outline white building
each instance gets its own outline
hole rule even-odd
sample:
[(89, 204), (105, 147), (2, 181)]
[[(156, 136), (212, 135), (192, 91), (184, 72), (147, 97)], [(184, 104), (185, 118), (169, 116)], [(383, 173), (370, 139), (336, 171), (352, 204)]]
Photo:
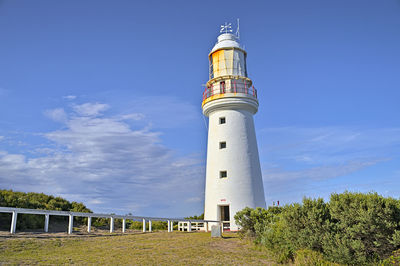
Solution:
[(246, 207), (265, 207), (265, 199), (256, 138), (253, 116), (258, 110), (257, 92), (247, 76), (246, 63), (246, 51), (240, 47), (237, 36), (226, 31), (219, 36), (217, 42), (209, 54), (210, 68), (210, 78), (207, 83), (202, 102), (203, 114), (209, 118), (206, 177), (205, 200), (205, 215), (204, 219), (224, 221), (224, 227), (233, 230), (239, 229), (234, 221), (234, 214)]

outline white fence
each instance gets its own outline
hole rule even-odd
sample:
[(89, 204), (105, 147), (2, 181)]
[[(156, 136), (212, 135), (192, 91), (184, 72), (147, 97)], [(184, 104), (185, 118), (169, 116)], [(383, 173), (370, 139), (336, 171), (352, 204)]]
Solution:
[[(126, 220), (143, 221), (143, 232), (146, 232), (146, 221), (148, 222), (149, 228), (149, 232), (152, 232), (152, 221), (166, 221), (168, 225), (168, 232), (172, 232), (174, 222), (178, 222), (179, 227), (180, 222), (184, 222), (187, 227), (187, 231), (190, 232), (192, 227), (192, 223), (196, 223), (195, 225), (196, 231), (198, 227), (198, 223), (206, 224), (206, 225), (210, 222), (215, 223), (221, 223), (220, 221), (204, 220), (189, 220), (178, 218), (145, 217), (141, 216), (125, 215), (102, 214), (98, 213), (88, 213), (78, 212), (58, 211), (50, 210), (30, 209), (16, 208), (6, 207), (0, 207), (0, 213), (12, 213), (10, 233), (13, 234), (16, 232), (16, 226), (18, 214), (29, 214), (44, 215), (45, 222), (44, 225), (44, 232), (48, 232), (49, 225), (50, 215), (59, 216), (69, 216), (68, 234), (72, 234), (73, 230), (73, 221), (74, 217), (88, 217), (88, 224), (87, 231), (91, 233), (91, 224), (92, 218), (106, 218), (110, 219), (110, 233), (114, 232), (114, 225), (115, 219), (122, 219), (122, 232), (125, 233), (126, 227)], [(203, 230), (207, 231), (207, 225), (205, 226)]]
[[(196, 221), (190, 221), (184, 220), (186, 221), (179, 221), (178, 224), (178, 231), (185, 231), (189, 232), (194, 231), (203, 231), (208, 232), (209, 224), (207, 223), (211, 222), (214, 222), (214, 225), (216, 221), (205, 221), (205, 220), (200, 222)], [(229, 231), (230, 226), (230, 222), (224, 222), (218, 221), (217, 223), (221, 228), (221, 232), (228, 231)]]
[(207, 232), (208, 230), (208, 222), (195, 222), (183, 221), (179, 221), (178, 224), (178, 231), (189, 231), (187, 232), (194, 231), (203, 231)]

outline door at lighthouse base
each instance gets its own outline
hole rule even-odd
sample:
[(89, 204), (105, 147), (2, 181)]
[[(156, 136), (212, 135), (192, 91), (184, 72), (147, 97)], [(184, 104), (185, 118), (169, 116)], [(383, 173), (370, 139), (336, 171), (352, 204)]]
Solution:
[(229, 205), (220, 205), (219, 208), (219, 220), (222, 221), (223, 225), (224, 231), (230, 230), (230, 214)]

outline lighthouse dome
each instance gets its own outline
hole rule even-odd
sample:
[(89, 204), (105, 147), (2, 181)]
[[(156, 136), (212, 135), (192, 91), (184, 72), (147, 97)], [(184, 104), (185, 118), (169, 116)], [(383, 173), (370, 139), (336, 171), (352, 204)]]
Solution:
[(240, 48), (240, 46), (235, 35), (231, 33), (224, 33), (220, 35), (219, 35), (217, 39), (218, 40), (216, 44), (214, 46), (211, 52), (212, 53), (217, 50), (224, 48), (230, 48), (234, 47), (236, 48)]

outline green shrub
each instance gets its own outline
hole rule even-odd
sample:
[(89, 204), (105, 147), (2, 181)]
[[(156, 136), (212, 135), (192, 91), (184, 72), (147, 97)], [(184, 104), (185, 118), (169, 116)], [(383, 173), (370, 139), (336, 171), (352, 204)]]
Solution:
[(265, 246), (269, 249), (273, 250), (279, 263), (284, 263), (294, 260), (294, 254), (296, 249), (294, 243), (290, 242), (288, 232), (288, 225), (286, 224), (286, 220), (282, 219), (282, 214), (276, 214), (274, 217), (273, 222), (269, 223), (264, 223), (263, 228), (257, 231), (257, 238), (259, 239), (257, 242)]
[[(252, 237), (256, 237), (259, 235), (258, 233), (264, 230), (264, 224), (270, 224), (275, 222), (276, 217), (282, 210), (278, 207), (270, 207), (266, 210), (267, 209), (260, 208), (252, 209), (247, 207), (241, 211), (237, 212), (234, 217), (237, 225), (241, 226), (241, 233), (247, 236)], [(255, 241), (259, 241), (258, 237)]]
[(304, 198), (301, 205), (297, 203), (280, 207), (273, 207), (266, 210), (261, 208), (254, 209), (246, 208), (236, 214), (235, 219), (244, 235), (254, 237), (256, 242), (274, 251), (279, 262), (285, 262), (295, 259), (295, 254), (302, 259), (306, 253), (298, 253), (299, 250), (309, 250), (323, 255), (326, 260), (347, 264), (360, 264), (376, 263), (380, 260), (387, 258), (393, 251), (400, 248), (400, 201), (392, 198), (385, 198), (375, 193), (366, 194), (345, 192), (341, 194), (331, 194), (330, 202), (326, 203), (321, 199), (314, 199)]
[(202, 214), (198, 216), (196, 215), (188, 217), (185, 217), (185, 219), (201, 220), (204, 220), (204, 213), (202, 213)]
[[(63, 211), (92, 212), (84, 204), (75, 202), (70, 202), (60, 197), (49, 196), (43, 193), (35, 193), (31, 192), (27, 193), (21, 192), (15, 192), (11, 190), (0, 190), (0, 207), (7, 207), (22, 208), (33, 209), (56, 210)], [(44, 227), (44, 215), (18, 214), (17, 225), (17, 230), (26, 229), (36, 229)], [(7, 213), (0, 213), (0, 229), (9, 230), (11, 219), (11, 214)], [(69, 217), (57, 216), (51, 216), (51, 222), (67, 222)], [(75, 217), (75, 223), (78, 224), (86, 223), (87, 218), (79, 217)]]
[(338, 264), (327, 261), (320, 252), (315, 251), (307, 249), (302, 249), (297, 251), (296, 250), (294, 265), (305, 266), (315, 265), (322, 266), (331, 266), (338, 265)]
[(369, 193), (367, 194), (346, 192), (341, 194), (332, 194), (330, 199), (329, 206), (332, 219), (332, 228), (324, 242), (324, 253), (333, 260), (338, 262), (352, 264), (350, 263), (364, 264), (368, 262), (379, 260), (389, 256), (392, 252), (400, 247), (399, 239), (400, 219), (400, 201), (390, 198), (385, 198), (375, 193)]
[(285, 235), (284, 233), (285, 240), (291, 244), (295, 250), (304, 248), (321, 252), (323, 251), (322, 243), (324, 238), (326, 237), (326, 232), (330, 231), (331, 224), (330, 223), (330, 216), (328, 207), (326, 203), (324, 203), (323, 199), (314, 199), (304, 198), (302, 204), (292, 204), (283, 209), (282, 218), (282, 223), (285, 227)]
[(392, 255), (387, 258), (381, 262), (381, 265), (385, 266), (394, 265), (399, 266), (400, 264), (400, 249), (398, 250), (393, 252)]
[(110, 219), (108, 218), (99, 218), (93, 217), (92, 220), (92, 226), (102, 229), (104, 229), (109, 228), (110, 224)]
[[(167, 230), (168, 227), (167, 222), (163, 221), (152, 221), (152, 231), (163, 230)], [(142, 230), (143, 228), (143, 222), (141, 221), (133, 221), (129, 223), (129, 228), (131, 229), (138, 230)], [(146, 223), (146, 230), (149, 230), (149, 225), (147, 220)]]

